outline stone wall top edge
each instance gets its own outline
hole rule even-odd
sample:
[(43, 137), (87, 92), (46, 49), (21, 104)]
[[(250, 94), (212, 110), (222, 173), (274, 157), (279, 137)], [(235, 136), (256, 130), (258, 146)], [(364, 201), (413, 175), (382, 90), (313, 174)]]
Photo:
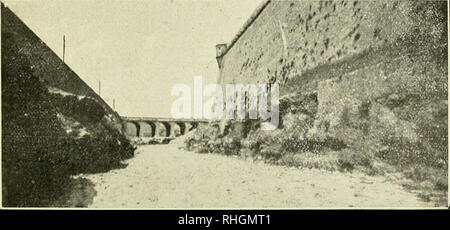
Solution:
[(234, 45), (245, 32), (253, 23), (258, 17), (265, 8), (271, 1), (272, 0), (264, 0), (254, 11), (247, 21), (245, 22), (241, 28), (233, 38), (229, 44), (228, 45), (226, 49), (223, 53), (222, 56), (225, 56), (227, 53)]

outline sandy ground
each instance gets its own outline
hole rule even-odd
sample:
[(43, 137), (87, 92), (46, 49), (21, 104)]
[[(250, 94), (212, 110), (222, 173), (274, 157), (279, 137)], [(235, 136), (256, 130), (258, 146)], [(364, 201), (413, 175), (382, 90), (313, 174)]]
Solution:
[(80, 176), (93, 182), (96, 195), (89, 207), (94, 208), (305, 208), (324, 207), (335, 208), (358, 207), (429, 207), (430, 203), (420, 201), (415, 194), (407, 192), (399, 185), (391, 182), (383, 177), (373, 177), (358, 173), (329, 172), (311, 169), (299, 169), (266, 164), (261, 162), (250, 162), (238, 158), (212, 154), (200, 154), (178, 149), (178, 144), (140, 146), (135, 157), (127, 161), (128, 167), (121, 169), (113, 170), (107, 173)]

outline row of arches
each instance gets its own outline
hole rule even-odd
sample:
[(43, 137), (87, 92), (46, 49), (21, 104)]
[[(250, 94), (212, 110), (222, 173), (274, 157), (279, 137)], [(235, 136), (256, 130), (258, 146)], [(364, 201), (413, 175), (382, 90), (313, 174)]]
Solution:
[(187, 132), (198, 126), (198, 122), (177, 122), (155, 121), (124, 121), (124, 132), (127, 136), (136, 137), (174, 137), (178, 136), (183, 135)]

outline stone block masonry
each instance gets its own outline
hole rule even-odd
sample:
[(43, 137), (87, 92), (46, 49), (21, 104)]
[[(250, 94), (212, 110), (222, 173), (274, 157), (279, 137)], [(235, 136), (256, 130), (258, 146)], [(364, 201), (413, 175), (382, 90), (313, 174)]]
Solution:
[[(253, 83), (278, 82), (282, 86), (280, 93), (285, 94), (302, 90), (315, 90), (318, 81), (336, 77), (379, 63), (385, 63), (395, 59), (400, 56), (407, 56), (419, 52), (423, 53), (432, 52), (435, 56), (436, 65), (440, 66), (441, 59), (446, 59), (446, 52), (438, 52), (447, 50), (447, 21), (441, 17), (446, 17), (446, 4), (437, 2), (393, 1), (266, 1), (256, 11), (220, 56), (220, 84), (235, 83)], [(446, 72), (439, 74), (443, 84), (437, 91), (446, 94)], [(415, 62), (417, 66), (425, 64)]]

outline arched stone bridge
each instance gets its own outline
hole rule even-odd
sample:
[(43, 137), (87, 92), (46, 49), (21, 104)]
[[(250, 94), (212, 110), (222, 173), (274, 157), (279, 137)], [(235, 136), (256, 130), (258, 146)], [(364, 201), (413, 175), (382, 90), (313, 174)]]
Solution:
[(208, 124), (209, 120), (203, 119), (180, 119), (166, 118), (144, 117), (121, 117), (123, 122), (122, 129), (124, 134), (130, 137), (175, 137), (181, 135), (183, 135), (187, 132), (195, 128), (202, 123)]

